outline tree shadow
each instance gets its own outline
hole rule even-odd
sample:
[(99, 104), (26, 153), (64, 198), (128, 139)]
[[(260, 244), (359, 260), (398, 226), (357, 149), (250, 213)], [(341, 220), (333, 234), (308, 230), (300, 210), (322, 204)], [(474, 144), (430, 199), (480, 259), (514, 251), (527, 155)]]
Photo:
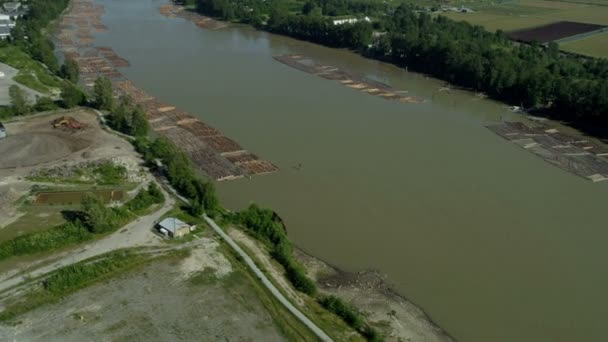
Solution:
[(61, 213), (64, 219), (69, 222), (83, 221), (84, 217), (83, 212), (75, 210), (62, 210)]

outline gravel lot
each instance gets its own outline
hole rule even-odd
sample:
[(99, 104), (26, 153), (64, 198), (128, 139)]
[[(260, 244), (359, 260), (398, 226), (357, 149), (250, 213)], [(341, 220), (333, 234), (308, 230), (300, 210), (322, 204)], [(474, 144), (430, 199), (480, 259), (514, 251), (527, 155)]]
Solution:
[[(105, 283), (80, 291), (53, 305), (42, 307), (21, 317), (21, 323), (15, 326), (0, 326), (0, 341), (126, 341), (132, 342), (145, 341), (284, 341), (274, 325), (273, 320), (257, 298), (255, 293), (236, 271), (222, 275), (206, 271), (204, 280), (193, 280), (191, 260), (156, 262), (136, 271)], [(204, 257), (199, 253), (195, 258)]]

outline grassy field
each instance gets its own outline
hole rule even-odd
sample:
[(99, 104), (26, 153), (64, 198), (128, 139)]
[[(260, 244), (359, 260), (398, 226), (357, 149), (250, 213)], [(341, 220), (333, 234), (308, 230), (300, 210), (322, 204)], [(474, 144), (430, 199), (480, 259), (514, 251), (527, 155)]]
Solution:
[(578, 53), (594, 57), (603, 58), (608, 58), (608, 33), (603, 33), (591, 37), (563, 44), (560, 44), (560, 48), (565, 51)]
[(19, 74), (15, 77), (15, 81), (35, 90), (45, 94), (51, 94), (59, 89), (61, 85), (60, 80), (54, 75), (42, 64), (34, 60), (28, 55), (17, 47), (9, 45), (5, 47), (0, 48), (0, 62), (4, 63), (14, 68), (19, 69)]
[(0, 230), (0, 242), (12, 239), (18, 236), (32, 232), (50, 229), (48, 228), (62, 224), (66, 222), (62, 212), (67, 211), (71, 211), (79, 209), (79, 206), (45, 206), (25, 205), (21, 207), (21, 211), (23, 211), (24, 215), (16, 221)]
[[(442, 14), (452, 19), (466, 21), (476, 25), (480, 25), (491, 31), (501, 30), (506, 31), (511, 31), (540, 26), (559, 21), (570, 21), (604, 25), (608, 25), (608, 0), (553, 1), (545, 0), (519, 0), (515, 1), (492, 4), (484, 1), (472, 2), (467, 5), (476, 11), (472, 13), (461, 13), (447, 12)], [(591, 55), (597, 57), (608, 57), (605, 49), (593, 49), (589, 54), (590, 43), (585, 43), (586, 39), (579, 44), (574, 42), (564, 45), (568, 51)], [(605, 38), (597, 42), (606, 42)], [(598, 6), (591, 3), (598, 3)], [(577, 50), (580, 45), (581, 49)]]

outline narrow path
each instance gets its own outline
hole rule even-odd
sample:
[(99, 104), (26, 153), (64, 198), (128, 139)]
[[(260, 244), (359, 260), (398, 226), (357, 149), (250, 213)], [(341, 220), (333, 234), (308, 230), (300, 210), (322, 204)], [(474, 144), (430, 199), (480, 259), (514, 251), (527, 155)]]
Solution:
[(245, 251), (244, 251), (210, 218), (206, 215), (204, 215), (204, 219), (223, 240), (240, 255), (248, 266), (261, 281), (266, 288), (297, 318), (311, 330), (321, 341), (332, 341), (332, 339), (321, 329), (313, 322), (287, 300), (283, 295), (270, 281), (257, 266)]

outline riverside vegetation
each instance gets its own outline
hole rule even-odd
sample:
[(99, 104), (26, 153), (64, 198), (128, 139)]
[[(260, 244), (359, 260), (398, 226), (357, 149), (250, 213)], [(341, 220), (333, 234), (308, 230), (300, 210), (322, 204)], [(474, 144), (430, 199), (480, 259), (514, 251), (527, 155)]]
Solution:
[[(284, 0), (196, 0), (196, 11), (223, 19), (248, 23), (264, 30), (333, 47), (353, 49), (366, 56), (390, 62), (402, 67), (429, 74), (457, 85), (485, 92), (497, 99), (539, 111), (548, 116), (592, 129), (598, 134), (608, 133), (608, 60), (568, 56), (560, 53), (557, 44), (551, 43), (546, 47), (535, 44), (529, 45), (512, 43), (501, 30), (491, 33), (480, 27), (464, 22), (457, 22), (442, 16), (433, 17), (410, 4), (393, 5), (372, 0), (344, 1), (340, 0), (309, 0), (305, 2), (295, 2)], [(369, 16), (373, 18), (372, 23), (362, 20), (352, 24), (334, 25), (333, 20), (347, 15), (358, 18)]]
[(39, 97), (34, 104), (30, 104), (23, 91), (17, 86), (11, 87), (10, 93), (11, 105), (0, 107), (0, 119), (4, 119), (34, 112), (53, 110), (60, 107), (69, 108), (79, 105), (86, 104), (86, 96), (78, 86), (78, 68), (73, 60), (68, 59), (60, 66), (54, 51), (54, 45), (48, 36), (47, 29), (68, 5), (69, 0), (56, 0), (52, 1), (40, 0), (32, 0), (28, 2), (29, 8), (27, 14), (17, 20), (16, 25), (11, 31), (11, 38), (0, 42), (0, 61), (18, 69), (20, 73), (15, 77), (16, 81), (26, 86), (43, 93), (51, 93), (51, 89), (60, 89), (61, 95), (59, 99), (53, 100), (49, 97)]
[[(151, 168), (156, 168), (159, 160), (162, 165), (158, 171), (163, 172), (172, 186), (183, 196), (191, 201), (190, 214), (197, 217), (205, 213), (211, 216), (221, 216), (242, 226), (264, 243), (271, 247), (272, 255), (284, 268), (287, 277), (296, 289), (314, 298), (325, 308), (338, 316), (369, 340), (382, 340), (377, 332), (366, 324), (358, 312), (336, 297), (326, 297), (318, 294), (314, 282), (307, 277), (304, 268), (293, 258), (293, 248), (283, 228), (275, 219), (273, 211), (253, 205), (244, 211), (233, 214), (227, 212), (221, 207), (212, 183), (198, 174), (187, 155), (165, 138), (151, 139), (147, 136), (149, 129), (143, 110), (128, 98), (114, 99), (111, 82), (103, 77), (97, 79), (90, 98), (77, 84), (79, 78), (77, 64), (68, 58), (61, 67), (54, 54), (54, 47), (44, 30), (58, 17), (68, 4), (70, 0), (31, 0), (29, 14), (17, 23), (11, 40), (0, 44), (0, 51), (4, 47), (20, 52), (20, 61), (42, 63), (45, 75), (58, 84), (61, 90), (60, 100), (38, 99), (38, 104), (30, 105), (21, 90), (13, 90), (11, 106), (0, 108), (0, 119), (44, 110), (50, 110), (60, 107), (69, 108), (80, 105), (87, 105), (106, 112), (107, 124), (114, 129), (133, 137), (133, 145)], [(67, 223), (42, 231), (28, 234), (0, 243), (0, 260), (15, 256), (42, 253), (78, 244), (115, 231), (139, 214), (144, 213), (152, 205), (164, 201), (161, 191), (152, 183), (147, 189), (140, 192), (132, 200), (117, 208), (108, 208), (98, 197), (86, 196), (79, 211), (69, 213)], [(43, 289), (28, 299), (28, 305), (19, 305), (5, 310), (0, 319), (9, 319), (36, 306), (53, 301), (89, 284), (92, 279), (108, 276), (125, 266), (131, 265), (132, 255), (117, 252), (109, 256), (107, 263), (82, 263), (65, 268), (45, 281)], [(346, 45), (356, 44), (365, 36), (347, 29), (333, 35), (337, 39), (344, 39)]]

